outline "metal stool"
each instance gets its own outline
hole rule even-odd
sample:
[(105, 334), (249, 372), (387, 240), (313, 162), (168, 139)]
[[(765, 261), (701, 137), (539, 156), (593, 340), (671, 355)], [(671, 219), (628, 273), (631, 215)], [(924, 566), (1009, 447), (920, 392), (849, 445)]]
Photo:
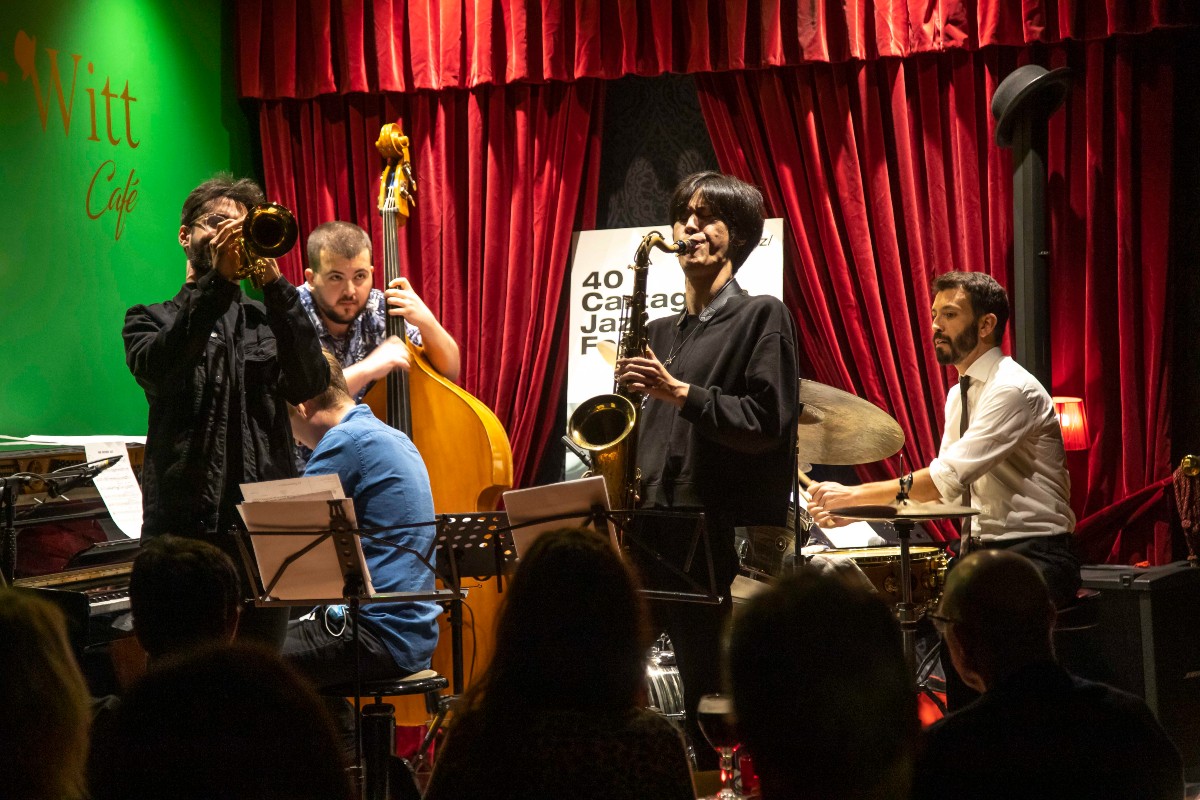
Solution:
[[(420, 762), (441, 725), (449, 706), (438, 693), (448, 687), (448, 680), (433, 670), (425, 670), (405, 677), (364, 682), (358, 687), (360, 696), (373, 698), (374, 702), (361, 707), (361, 726), (365, 796), (366, 800), (420, 799), (420, 793), (417, 788), (412, 766), (405, 759), (395, 759), (395, 730), (394, 707), (383, 701), (384, 697), (425, 694), (427, 710), (436, 717), (422, 744), (416, 762)], [(354, 681), (323, 687), (321, 695), (352, 698), (357, 694)], [(397, 773), (393, 773), (393, 764), (397, 767)]]

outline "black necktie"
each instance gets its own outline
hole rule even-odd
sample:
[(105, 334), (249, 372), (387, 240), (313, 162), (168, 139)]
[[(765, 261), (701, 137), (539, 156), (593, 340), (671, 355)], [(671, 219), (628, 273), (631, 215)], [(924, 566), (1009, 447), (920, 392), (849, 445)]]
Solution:
[[(961, 409), (959, 430), (960, 438), (965, 435), (969, 425), (968, 392), (971, 379), (966, 375), (961, 375), (959, 382)], [(965, 545), (970, 535), (971, 523), (971, 517), (964, 517), (961, 526), (961, 537)], [(971, 502), (971, 490), (969, 484), (963, 488), (962, 505), (970, 508)]]

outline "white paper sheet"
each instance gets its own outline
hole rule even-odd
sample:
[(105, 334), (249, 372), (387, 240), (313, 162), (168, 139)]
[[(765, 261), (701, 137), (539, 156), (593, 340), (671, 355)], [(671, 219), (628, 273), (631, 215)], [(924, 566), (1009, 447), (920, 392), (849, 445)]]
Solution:
[[(545, 532), (562, 528), (585, 526), (594, 506), (599, 505), (608, 510), (609, 506), (604, 477), (597, 476), (524, 489), (503, 492), (504, 504), (510, 524), (514, 525), (556, 515), (578, 513), (579, 518), (567, 518), (512, 530), (514, 544), (518, 557), (523, 557), (536, 538)], [(615, 530), (610, 522), (607, 527), (610, 538), (616, 548)]]
[(93, 482), (115, 524), (130, 538), (140, 538), (143, 521), (143, 499), (139, 484), (133, 472), (125, 443), (118, 441), (84, 444), (86, 461), (90, 462), (121, 455), (121, 460), (95, 477)]
[(245, 484), (240, 484), (244, 502), (263, 502), (283, 500), (301, 500), (344, 499), (345, 495), (339, 477), (334, 474), (317, 475)]

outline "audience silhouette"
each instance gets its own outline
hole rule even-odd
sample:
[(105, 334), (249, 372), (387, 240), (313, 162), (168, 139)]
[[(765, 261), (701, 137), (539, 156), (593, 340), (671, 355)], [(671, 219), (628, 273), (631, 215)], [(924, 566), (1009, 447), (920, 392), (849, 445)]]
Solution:
[(1011, 551), (989, 549), (970, 554), (948, 574), (944, 596), (935, 615), (954, 665), (967, 684), (983, 694), (971, 704), (932, 725), (925, 734), (925, 749), (917, 764), (914, 798), (985, 798), (1044, 797), (1101, 800), (1105, 798), (1182, 798), (1184, 790), (1181, 756), (1141, 699), (1108, 686), (1073, 677), (1056, 662), (1051, 638), (1056, 612), (1045, 582), (1031, 561)]
[(875, 593), (840, 576), (805, 568), (753, 598), (734, 620), (729, 649), (729, 676), (742, 746), (752, 756), (764, 799), (907, 798), (919, 729), (913, 680), (904, 657), (899, 627), (890, 609)]
[(693, 795), (687, 760), (680, 734), (666, 719), (642, 707), (649, 636), (645, 608), (634, 577), (608, 539), (589, 529), (565, 529), (542, 534), (524, 555), (505, 596), (498, 623), (496, 652), (485, 674), (469, 689), (435, 766), (426, 800), (458, 798), (675, 798), (689, 800)]
[(157, 800), (168, 797), (183, 800), (348, 800), (352, 795), (332, 723), (311, 686), (275, 654), (257, 645), (233, 643), (203, 646), (162, 661), (128, 691), (114, 717), (106, 741), (105, 768), (93, 784), (93, 800)]
[(64, 617), (56, 606), (19, 590), (0, 589), (0, 750), (4, 759), (3, 777), (0, 781), (0, 795), (27, 800), (74, 800), (85, 796), (85, 775), (90, 717), (90, 696), (68, 641)]

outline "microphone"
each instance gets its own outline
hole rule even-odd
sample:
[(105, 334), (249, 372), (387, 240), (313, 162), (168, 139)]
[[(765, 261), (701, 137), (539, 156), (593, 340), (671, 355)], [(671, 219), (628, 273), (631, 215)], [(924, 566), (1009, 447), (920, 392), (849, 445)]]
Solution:
[(77, 467), (68, 467), (41, 477), (46, 485), (48, 498), (56, 498), (64, 493), (92, 480), (102, 472), (119, 462), (123, 456), (116, 456), (84, 464)]

